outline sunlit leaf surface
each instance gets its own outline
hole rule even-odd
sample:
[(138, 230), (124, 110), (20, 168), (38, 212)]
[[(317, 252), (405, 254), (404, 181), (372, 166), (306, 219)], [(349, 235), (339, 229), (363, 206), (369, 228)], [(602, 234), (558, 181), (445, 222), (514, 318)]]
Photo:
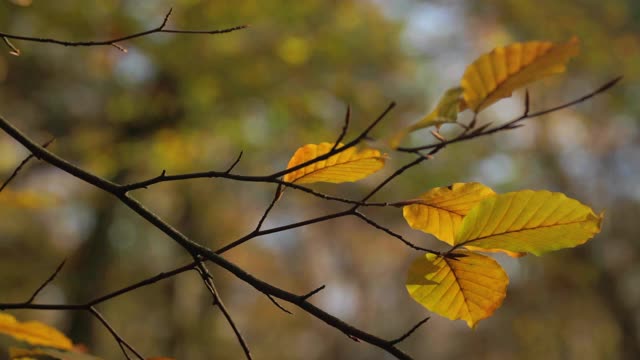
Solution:
[(421, 256), (414, 261), (409, 269), (406, 287), (411, 297), (429, 310), (452, 320), (460, 319), (465, 321), (469, 327), (475, 327), (477, 322), (490, 316), (501, 304), (506, 295), (506, 289), (509, 281), (507, 275), (499, 264), (491, 258), (483, 255), (467, 251), (458, 251), (453, 253), (467, 256), (454, 259), (428, 254)]
[(526, 252), (538, 255), (550, 251), (577, 246), (586, 242), (599, 232), (602, 216), (597, 215), (588, 207), (573, 199), (568, 198), (564, 194), (542, 191), (523, 190), (499, 195), (485, 199), (473, 209), (469, 213), (463, 220), (460, 231), (456, 235), (455, 244), (471, 245), (478, 248), (493, 249), (497, 248), (517, 252)]
[(403, 207), (403, 215), (409, 225), (413, 228), (428, 233), (453, 246), (455, 235), (462, 222), (463, 217), (477, 204), (488, 197), (496, 195), (493, 190), (482, 184), (474, 182), (472, 183), (455, 183), (449, 186), (434, 188), (421, 195), (416, 199), (409, 201), (413, 204)]
[[(349, 149), (323, 160), (310, 165), (285, 175), (283, 181), (294, 182), (300, 184), (306, 183), (325, 182), (333, 183), (352, 182), (362, 179), (380, 170), (384, 165), (387, 156), (381, 154), (380, 151), (373, 149), (364, 149), (360, 151), (354, 148)], [(298, 165), (330, 152), (334, 144), (325, 142), (318, 144), (308, 144), (298, 149), (290, 160), (287, 169), (291, 168)], [(344, 145), (339, 143), (339, 147)]]

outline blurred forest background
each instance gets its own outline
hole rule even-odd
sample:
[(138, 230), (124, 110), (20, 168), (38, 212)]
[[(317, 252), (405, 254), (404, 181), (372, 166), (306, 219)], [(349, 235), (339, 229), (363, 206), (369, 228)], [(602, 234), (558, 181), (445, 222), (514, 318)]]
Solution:
[[(381, 137), (427, 112), (444, 90), (456, 84), (468, 63), (491, 48), (515, 41), (542, 40), (565, 41), (575, 34), (583, 40), (582, 56), (571, 62), (568, 73), (530, 87), (533, 109), (542, 109), (580, 96), (618, 75), (626, 76), (620, 85), (585, 104), (528, 122), (524, 128), (453, 146), (397, 180), (375, 199), (393, 201), (414, 197), (430, 188), (457, 182), (480, 181), (501, 192), (527, 188), (560, 191), (606, 213), (603, 232), (587, 245), (541, 257), (528, 256), (520, 260), (498, 257), (511, 277), (507, 299), (495, 315), (471, 331), (462, 323), (435, 316), (401, 346), (419, 359), (640, 359), (640, 230), (636, 228), (640, 211), (640, 3), (636, 0), (594, 1), (521, 0), (447, 1), (320, 0), (148, 1), (4, 1), (0, 3), (0, 32), (74, 40), (100, 40), (156, 27), (172, 6), (171, 29), (215, 29), (250, 23), (251, 28), (229, 34), (188, 36), (159, 34), (122, 43), (129, 51), (125, 54), (112, 47), (78, 48), (14, 41), (23, 54), (18, 58), (0, 50), (0, 113), (40, 142), (56, 136), (52, 151), (107, 178), (126, 183), (158, 175), (164, 168), (169, 173), (225, 169), (242, 149), (245, 153), (235, 172), (260, 175), (283, 169), (298, 146), (336, 139), (348, 103), (352, 106), (353, 133), (361, 129), (394, 100), (399, 104), (374, 135)], [(0, 301), (22, 301), (66, 258), (68, 262), (56, 281), (41, 294), (43, 302), (80, 302), (188, 262), (190, 258), (170, 240), (111, 197), (47, 165), (33, 161), (0, 197)], [(416, 252), (351, 217), (258, 238), (227, 253), (226, 257), (255, 275), (293, 292), (304, 293), (325, 283), (327, 287), (312, 302), (348, 322), (383, 337), (395, 338), (428, 313), (408, 296), (404, 287), (406, 270)], [(195, 273), (187, 273), (105, 303), (99, 307), (117, 330), (143, 354), (184, 359), (241, 359), (240, 346)], [(375, 348), (357, 343), (296, 308), (292, 317), (275, 308), (265, 296), (211, 265), (219, 291), (258, 359), (382, 359), (388, 356)], [(273, 193), (273, 185), (238, 183), (222, 179), (159, 184), (133, 195), (187, 235), (216, 249), (252, 230)], [(87, 313), (14, 311), (20, 320), (37, 319), (54, 325), (107, 360), (122, 356), (111, 335)], [(291, 190), (278, 204), (265, 226), (281, 225), (339, 209), (340, 205)], [(420, 245), (440, 249), (440, 242), (408, 227), (397, 208), (373, 208), (364, 212)], [(3, 133), (0, 137), (0, 174), (3, 180), (28, 153)], [(522, 92), (482, 113), (481, 121), (506, 121), (522, 112)], [(360, 183), (314, 188), (357, 199), (385, 175), (379, 174)], [(37, 192), (51, 198), (46, 204), (15, 204), (8, 200), (12, 191)], [(392, 152), (386, 175), (409, 158)], [(415, 133), (406, 143), (423, 144), (432, 136), (426, 131)]]

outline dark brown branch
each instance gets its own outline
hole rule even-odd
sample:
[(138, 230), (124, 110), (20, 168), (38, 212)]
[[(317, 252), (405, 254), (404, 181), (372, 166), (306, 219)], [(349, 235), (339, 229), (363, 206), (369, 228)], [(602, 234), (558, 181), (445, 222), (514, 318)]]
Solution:
[[(154, 214), (137, 201), (120, 191), (120, 186), (81, 169), (56, 156), (32, 141), (9, 123), (4, 118), (0, 117), (0, 127), (11, 136), (43, 160), (84, 181), (115, 196), (133, 211), (176, 242), (191, 254), (197, 254), (223, 268), (264, 294), (292, 303), (324, 322), (353, 338), (359, 339), (384, 350), (400, 359), (411, 359), (408, 355), (387, 341), (350, 325), (301, 298), (297, 295), (274, 286), (255, 277), (208, 248), (204, 247), (193, 241)], [(270, 233), (304, 225), (306, 221), (277, 228), (260, 231), (264, 234)], [(339, 213), (327, 216), (332, 218), (345, 216)], [(28, 308), (37, 308), (33, 303)], [(64, 309), (62, 305), (57, 309)], [(317, 222), (321, 220), (313, 220)]]
[(165, 16), (162, 23), (158, 26), (152, 29), (124, 36), (108, 40), (98, 41), (69, 41), (50, 38), (23, 36), (0, 32), (0, 36), (6, 39), (20, 40), (34, 42), (55, 44), (59, 45), (76, 47), (99, 46), (112, 46), (126, 53), (126, 49), (118, 44), (120, 42), (146, 36), (157, 33), (197, 34), (203, 34), (207, 35), (227, 33), (243, 29), (249, 27), (246, 25), (236, 26), (229, 28), (214, 30), (189, 30), (167, 29), (165, 28), (172, 11), (171, 8)]
[(27, 303), (32, 303), (40, 292), (48, 285), (54, 280), (65, 264), (66, 260), (65, 258), (58, 266), (52, 274), (38, 287), (31, 296), (26, 302)]
[[(2, 192), (7, 185), (16, 177), (21, 170), (34, 156), (33, 154), (29, 154), (16, 168), (13, 172), (4, 182), (0, 187), (0, 192)], [(48, 141), (42, 145), (44, 147), (42, 148), (47, 148), (54, 140), (56, 138), (53, 138)]]

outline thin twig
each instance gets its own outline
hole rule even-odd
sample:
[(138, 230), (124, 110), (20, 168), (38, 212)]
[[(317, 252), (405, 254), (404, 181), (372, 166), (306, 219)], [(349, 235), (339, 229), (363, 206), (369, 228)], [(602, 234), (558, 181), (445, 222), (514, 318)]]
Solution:
[(293, 313), (282, 306), (273, 296), (269, 294), (265, 294), (270, 301), (277, 307), (284, 312), (290, 315), (293, 315)]
[[(33, 154), (29, 154), (16, 168), (13, 172), (4, 182), (0, 187), (0, 192), (2, 192), (7, 185), (17, 176), (20, 171), (34, 156)], [(42, 145), (44, 147), (42, 148), (46, 148), (56, 139), (54, 138), (53, 138), (48, 141)]]
[(344, 124), (340, 133), (332, 148), (331, 147), (331, 151), (334, 151), (342, 140), (343, 140), (347, 133), (349, 126), (350, 122), (351, 110), (351, 106), (349, 105), (348, 104), (347, 108), (344, 121)]
[(258, 222), (256, 226), (255, 231), (259, 231), (261, 228), (264, 222), (273, 208), (275, 204), (279, 199), (281, 194), (282, 187), (283, 186), (279, 184), (277, 187), (273, 197), (270, 203), (266, 209)]
[(207, 35), (227, 33), (247, 28), (247, 24), (223, 29), (211, 30), (191, 30), (169, 29), (165, 29), (172, 10), (171, 8), (165, 16), (162, 23), (158, 26), (152, 29), (124, 36), (108, 40), (98, 41), (69, 41), (50, 38), (35, 37), (16, 35), (0, 32), (0, 36), (4, 38), (6, 44), (8, 39), (21, 40), (25, 41), (56, 44), (59, 45), (76, 47), (77, 46), (83, 47), (92, 46), (112, 46), (126, 53), (126, 49), (118, 44), (123, 41), (129, 40), (157, 33), (195, 34), (203, 34)]
[(354, 216), (356, 216), (368, 224), (372, 226), (377, 229), (381, 230), (395, 238), (399, 239), (401, 241), (406, 245), (413, 249), (430, 253), (438, 255), (441, 255), (441, 253), (436, 251), (424, 248), (416, 245), (407, 240), (402, 236), (383, 226), (370, 219), (360, 212), (356, 211)]
[(95, 307), (91, 307), (87, 310), (102, 323), (105, 328), (109, 331), (120, 346), (126, 358), (130, 360), (130, 358), (123, 346), (130, 350), (133, 353), (141, 360), (145, 360), (145, 358), (117, 333), (117, 332), (108, 322), (102, 315)]
[(418, 151), (432, 149), (442, 146), (469, 140), (475, 138), (488, 135), (507, 130), (511, 130), (515, 128), (514, 126), (518, 123), (524, 120), (534, 118), (574, 106), (587, 100), (608, 90), (619, 82), (622, 78), (622, 75), (607, 82), (603, 85), (585, 95), (571, 101), (540, 111), (532, 113), (529, 113), (527, 103), (528, 101), (525, 97), (525, 109), (522, 115), (500, 126), (493, 128), (491, 128), (481, 132), (468, 134), (465, 132), (454, 138), (440, 143), (414, 147), (400, 147), (395, 150), (402, 152), (414, 153)]
[(236, 337), (239, 344), (240, 344), (247, 359), (251, 360), (252, 356), (249, 348), (245, 340), (223, 302), (216, 288), (209, 271), (206, 267), (200, 260), (196, 259), (197, 263), (197, 269), (206, 287), (212, 296), (213, 298), (213, 304), (219, 308), (228, 323), (232, 329)]
[(61, 270), (65, 264), (66, 260), (65, 258), (58, 266), (52, 274), (38, 287), (31, 296), (26, 302), (28, 303), (32, 303), (40, 292), (49, 284), (52, 282)]
[(243, 151), (240, 151), (240, 152), (237, 158), (236, 159), (225, 172), (225, 173), (229, 174), (235, 167), (240, 161), (243, 155)]
[(431, 317), (426, 317), (426, 318), (420, 321), (404, 334), (396, 339), (390, 341), (390, 343), (394, 344), (394, 345), (399, 343), (403, 341), (413, 334), (418, 328), (427, 322), (430, 318)]

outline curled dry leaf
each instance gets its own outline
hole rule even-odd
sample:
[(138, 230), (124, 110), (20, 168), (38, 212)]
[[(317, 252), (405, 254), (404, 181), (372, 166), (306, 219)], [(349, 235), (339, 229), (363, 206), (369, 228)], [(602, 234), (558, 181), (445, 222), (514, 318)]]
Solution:
[[(321, 182), (337, 183), (358, 181), (378, 171), (384, 166), (387, 156), (382, 154), (377, 150), (368, 148), (360, 151), (352, 147), (328, 158), (317, 162), (292, 172), (285, 175), (283, 179), (285, 181), (299, 184)], [(298, 149), (290, 160), (287, 169), (288, 169), (314, 159), (330, 152), (334, 145), (333, 143), (324, 142), (319, 144), (308, 144)], [(344, 145), (339, 144), (338, 148)]]
[(496, 261), (489, 257), (468, 251), (455, 251), (454, 255), (465, 255), (455, 259), (429, 254), (422, 255), (413, 262), (409, 269), (406, 287), (411, 297), (429, 310), (452, 320), (460, 319), (466, 321), (467, 325), (472, 328), (476, 326), (477, 322), (490, 316), (502, 303), (506, 295), (506, 290), (509, 280), (506, 273)]
[(461, 105), (461, 111), (468, 108), (475, 112), (479, 112), (502, 98), (510, 97), (513, 91), (530, 83), (548, 76), (564, 72), (568, 61), (579, 54), (579, 40), (574, 37), (565, 43), (557, 44), (550, 42), (535, 41), (522, 43), (516, 43), (503, 47), (496, 48), (490, 52), (481, 56), (466, 68), (460, 86), (464, 89), (463, 96), (464, 101)]

